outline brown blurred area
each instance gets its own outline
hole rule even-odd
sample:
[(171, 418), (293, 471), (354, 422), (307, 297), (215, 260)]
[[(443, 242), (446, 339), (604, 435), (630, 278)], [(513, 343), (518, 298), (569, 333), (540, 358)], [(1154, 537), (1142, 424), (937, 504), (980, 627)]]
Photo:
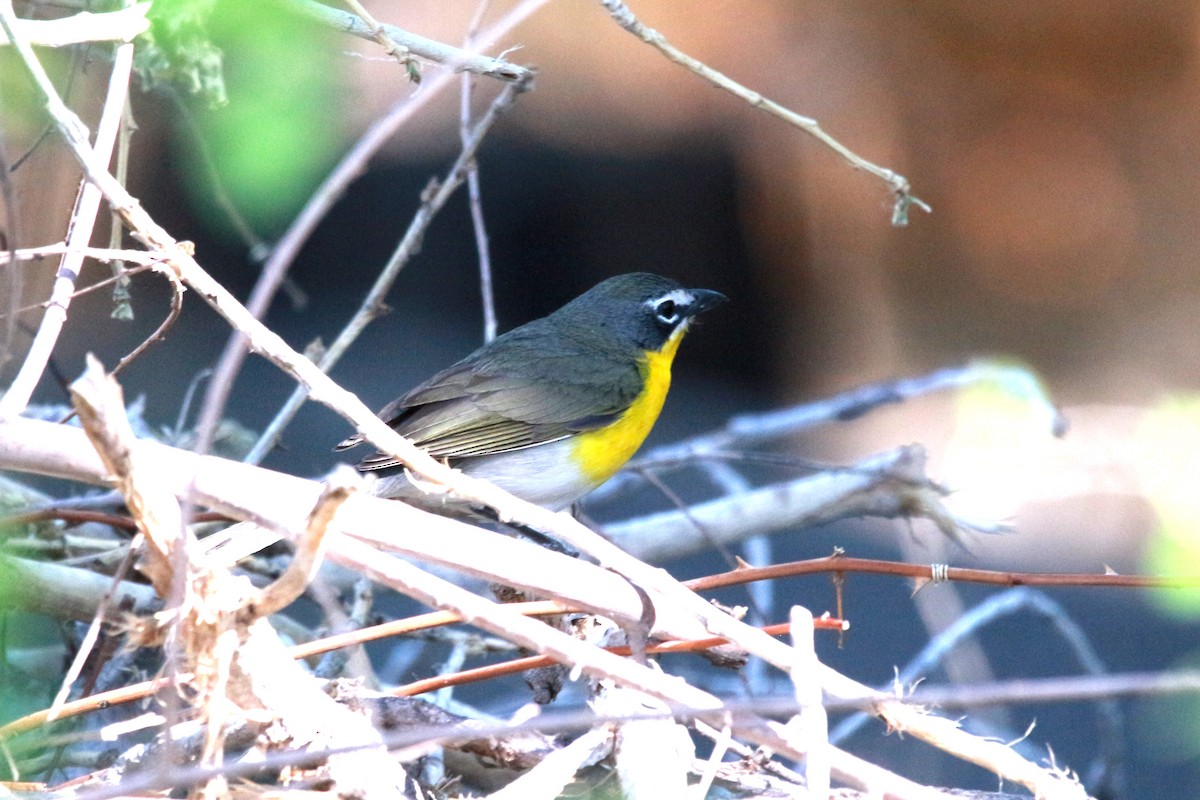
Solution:
[[(1198, 256), (1200, 72), (1196, 60), (1200, 7), (1188, 2), (981, 3), (715, 2), (700, 5), (645, 0), (632, 9), (684, 50), (797, 112), (817, 118), (825, 129), (863, 156), (904, 174), (935, 211), (902, 230), (888, 226), (889, 196), (878, 181), (859, 173), (801, 133), (706, 84), (614, 26), (597, 3), (552, 3), (514, 33), (512, 59), (540, 68), (536, 90), (512, 117), (522, 137), (582, 151), (650, 155), (705, 138), (717, 139), (736, 159), (740, 217), (755, 257), (757, 300), (773, 311), (763, 321), (778, 325), (772, 362), (779, 378), (807, 393), (840, 389), (853, 382), (942, 365), (968, 352), (1013, 353), (1052, 375), (1062, 400), (1141, 401), (1163, 388), (1196, 383), (1196, 330), (1189, 324), (1200, 283)], [(413, 29), (452, 40), (461, 35), (471, 3), (448, 14), (445, 3), (393, 3), (392, 19), (412, 20)], [(365, 122), (393, 98), (394, 81), (367, 79), (378, 90), (377, 104), (356, 107)], [(379, 77), (390, 65), (363, 61), (363, 74)]]

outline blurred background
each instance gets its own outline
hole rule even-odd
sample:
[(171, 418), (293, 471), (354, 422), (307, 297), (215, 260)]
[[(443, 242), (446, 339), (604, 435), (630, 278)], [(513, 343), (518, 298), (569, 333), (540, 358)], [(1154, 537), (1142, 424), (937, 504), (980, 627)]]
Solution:
[[(888, 189), (803, 134), (707, 84), (619, 29), (597, 3), (550, 2), (500, 43), (510, 61), (538, 68), (537, 81), (490, 135), (478, 157), (502, 331), (550, 311), (610, 274), (647, 269), (728, 294), (734, 301), (689, 335), (654, 443), (671, 441), (719, 426), (732, 414), (814, 400), (869, 383), (994, 357), (1030, 368), (1072, 425), (1065, 438), (1052, 437), (1045, 411), (1004, 387), (928, 396), (796, 438), (789, 453), (839, 464), (916, 441), (928, 448), (930, 476), (956, 491), (948, 502), (964, 514), (1011, 523), (1015, 532), (948, 547), (928, 523), (861, 521), (776, 538), (773, 560), (821, 556), (832, 551), (1018, 570), (1200, 573), (1200, 393), (1200, 6), (1184, 0), (978, 3), (757, 0), (689, 4), (642, 0), (631, 9), (683, 50), (821, 125), (858, 154), (903, 174), (934, 213), (914, 211), (909, 227), (891, 227)], [(227, 105), (170, 85), (134, 89), (130, 189), (175, 237), (195, 241), (199, 261), (242, 298), (254, 284), (258, 266), (215, 199), (213, 173), (260, 238), (275, 240), (330, 168), (372, 121), (419, 88), (376, 46), (288, 20), (269, 5), (255, 17), (234, 1), (218, 2), (209, 31), (224, 57)], [(290, 274), (307, 305), (279, 296), (267, 321), (296, 347), (337, 335), (403, 233), (430, 178), (442, 175), (459, 149), (457, 90), (446, 92), (394, 137), (323, 223)], [(477, 256), (462, 192), (435, 223), (388, 300), (392, 313), (373, 324), (334, 375), (376, 407), (482, 342)], [(935, 631), (996, 591), (932, 586), (910, 601), (911, 587), (893, 579), (851, 578), (846, 597), (853, 630), (842, 647), (827, 640), (821, 656), (859, 680), (883, 685)], [(1161, 670), (1200, 658), (1195, 598), (1105, 588), (1047, 593), (1084, 630), (1109, 671)], [(1119, 764), (1090, 788), (1105, 797), (1195, 797), (1200, 790), (1200, 707), (1178, 700), (1120, 702)], [(5, 229), (11, 246), (61, 241), (78, 176), (56, 137), (41, 138), (43, 118), (5, 113), (5, 162), (34, 149), (12, 174)], [(125, 373), (126, 395), (144, 394), (150, 421), (173, 427), (188, 383), (218, 355), (227, 326), (191, 295), (179, 324)], [(54, 365), (70, 379), (89, 350), (111, 365), (156, 327), (170, 304), (160, 278), (134, 279), (134, 322), (113, 322), (106, 291), (76, 299)], [(994, 678), (1073, 674), (1080, 668), (1044, 617), (1013, 615), (982, 640)], [(1051, 742), (1058, 762), (1084, 772), (1096, 754), (1104, 724), (1088, 704), (1012, 709), (1006, 724), (1019, 735), (1035, 717), (1034, 748)], [(328, 411), (306, 407), (266, 465), (309, 476), (326, 472), (348, 427)], [(869, 727), (850, 746), (923, 782), (991, 788), (993, 779)], [(369, 2), (377, 18), (448, 43), (462, 42), (476, 2)], [(68, 101), (93, 126), (109, 70), (102, 52), (45, 54)], [(229, 416), (260, 431), (293, 387), (275, 368), (251, 358), (236, 386)], [(28, 264), (4, 289), (27, 305), (47, 297), (53, 264)], [(833, 609), (829, 582), (812, 578), (781, 583), (778, 602)], [(31, 109), (20, 70), (3, 54), (2, 86), (9, 109)], [(10, 381), (38, 315), (24, 315), (0, 382)], [(713, 570), (712, 562), (665, 565), (682, 578)], [(493, 80), (476, 81), (477, 110), (497, 91)], [(47, 378), (37, 399), (63, 403), (63, 391)], [(48, 4), (22, 3), (22, 16), (61, 14)], [(502, 16), (508, 4), (495, 2), (483, 26)]]

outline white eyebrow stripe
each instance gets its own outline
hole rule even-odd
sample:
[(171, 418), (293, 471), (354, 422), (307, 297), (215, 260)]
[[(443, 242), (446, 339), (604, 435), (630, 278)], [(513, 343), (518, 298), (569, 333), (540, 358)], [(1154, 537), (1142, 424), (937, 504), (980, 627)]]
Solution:
[(695, 301), (694, 295), (689, 291), (685, 289), (677, 289), (655, 298), (648, 300), (645, 304), (647, 307), (654, 308), (664, 301), (669, 300), (686, 307)]

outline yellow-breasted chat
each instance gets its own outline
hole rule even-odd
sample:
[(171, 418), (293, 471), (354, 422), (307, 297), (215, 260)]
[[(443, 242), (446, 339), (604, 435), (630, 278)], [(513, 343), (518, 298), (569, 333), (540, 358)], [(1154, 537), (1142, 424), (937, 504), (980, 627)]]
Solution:
[[(695, 316), (728, 300), (716, 291), (685, 288), (674, 280), (649, 273), (632, 273), (609, 278), (549, 315), (505, 333), (384, 407), (378, 416), (425, 451), (472, 476), (487, 479), (520, 498), (555, 510), (564, 509), (612, 476), (634, 455), (658, 418), (670, 386), (672, 361), (683, 336)], [(380, 475), (373, 494), (430, 503), (393, 457), (379, 452), (360, 461), (358, 469)], [(337, 445), (339, 450), (359, 445), (363, 438), (357, 434)]]

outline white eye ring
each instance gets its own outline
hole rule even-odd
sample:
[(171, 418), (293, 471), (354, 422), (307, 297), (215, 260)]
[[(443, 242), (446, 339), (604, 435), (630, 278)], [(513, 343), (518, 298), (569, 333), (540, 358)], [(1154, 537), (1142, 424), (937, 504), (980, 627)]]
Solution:
[(678, 323), (680, 319), (677, 303), (672, 299), (668, 298), (662, 300), (655, 305), (655, 314), (658, 321), (667, 325), (674, 325)]
[(645, 306), (654, 316), (655, 320), (658, 324), (668, 328), (674, 328), (685, 321), (687, 311), (695, 299), (689, 291), (678, 289), (646, 301)]

